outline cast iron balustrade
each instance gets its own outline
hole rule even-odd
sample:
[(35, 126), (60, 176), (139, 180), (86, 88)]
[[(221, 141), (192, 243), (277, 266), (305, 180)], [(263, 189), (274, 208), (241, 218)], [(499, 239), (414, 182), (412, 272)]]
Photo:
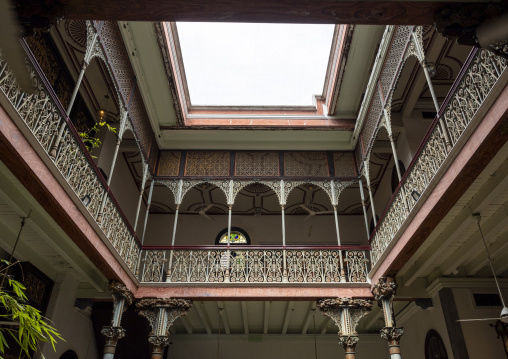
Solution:
[[(235, 246), (228, 248), (224, 246), (177, 246), (166, 249), (148, 249), (143, 251), (141, 282), (195, 283), (341, 283), (340, 256), (342, 251), (346, 283), (367, 283), (367, 274), (369, 269), (368, 246), (326, 246), (322, 247), (304, 246)], [(286, 264), (284, 260), (284, 251), (286, 255)]]
[[(24, 93), (20, 88), (13, 74), (0, 51), (0, 89), (12, 105), (47, 155), (43, 157), (52, 161), (64, 179), (72, 189), (77, 197), (84, 204), (90, 215), (98, 224), (111, 244), (130, 270), (136, 274), (138, 270), (140, 247), (132, 229), (120, 209), (107, 184), (83, 143), (53, 90), (25, 42), (23, 42), (28, 59), (27, 66), (34, 89), (32, 94)], [(55, 157), (48, 155), (62, 125), (64, 129), (63, 135)], [(107, 196), (101, 221), (97, 221), (103, 197)]]
[[(506, 77), (507, 61), (489, 51), (474, 49), (471, 53), (458, 76), (442, 106), (414, 158), (387, 206), (372, 235), (370, 241), (372, 249), (371, 256), (373, 266), (380, 260), (383, 254), (392, 242), (402, 234), (402, 228), (410, 222), (417, 210), (412, 211), (420, 198), (429, 193), (436, 185), (446, 166), (442, 166), (456, 154), (467, 140), (467, 136), (482, 119), (477, 113), (495, 85), (502, 76)], [(449, 153), (440, 133), (439, 118), (443, 118), (452, 143), (452, 147)]]

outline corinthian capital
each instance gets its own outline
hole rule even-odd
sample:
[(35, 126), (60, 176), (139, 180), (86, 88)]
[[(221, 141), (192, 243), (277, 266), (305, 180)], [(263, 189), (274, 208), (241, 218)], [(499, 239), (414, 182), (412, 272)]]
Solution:
[(396, 293), (397, 285), (393, 279), (388, 277), (381, 277), (376, 285), (374, 285), (372, 292), (375, 298), (378, 302), (384, 299), (391, 300)]

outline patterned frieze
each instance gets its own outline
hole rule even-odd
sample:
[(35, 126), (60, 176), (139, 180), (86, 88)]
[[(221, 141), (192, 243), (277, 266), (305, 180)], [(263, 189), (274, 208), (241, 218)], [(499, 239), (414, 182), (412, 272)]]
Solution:
[(276, 151), (237, 151), (235, 158), (235, 176), (258, 177), (276, 177), (280, 175), (279, 166), (279, 153)]
[(200, 178), (204, 179), (213, 178), (236, 178), (256, 181), (266, 179), (280, 179), (289, 178), (296, 179), (323, 180), (335, 178), (357, 178), (357, 171), (353, 151), (242, 151), (172, 150), (164, 150), (159, 152), (156, 168), (156, 176), (161, 179), (178, 177), (193, 179)]
[(284, 152), (284, 175), (290, 177), (326, 177), (330, 176), (327, 156), (326, 152)]
[(181, 151), (160, 151), (160, 157), (158, 162), (157, 175), (160, 176), (166, 176), (175, 177), (179, 175), (179, 171), (181, 158)]
[(188, 151), (187, 153), (185, 165), (185, 176), (205, 176), (226, 177), (230, 175), (230, 151)]

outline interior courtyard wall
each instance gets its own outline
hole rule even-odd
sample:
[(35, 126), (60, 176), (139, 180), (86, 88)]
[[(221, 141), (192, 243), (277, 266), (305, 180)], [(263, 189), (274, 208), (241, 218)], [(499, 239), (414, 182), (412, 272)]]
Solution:
[[(392, 175), (392, 171), (395, 165), (392, 156), (387, 164), (386, 169), (377, 188), (375, 193), (373, 193), (374, 197), (374, 202), (376, 211), (376, 215), (380, 218), (382, 217), (384, 210), (390, 199), (392, 195), (391, 180)], [(369, 209), (372, 214), (372, 211), (369, 207)]]
[[(333, 215), (314, 216), (305, 221), (306, 215), (285, 215), (286, 245), (296, 244), (337, 245), (337, 240)], [(214, 245), (217, 234), (227, 227), (228, 215), (210, 215), (215, 220), (211, 221), (199, 215), (179, 215), (178, 219), (175, 245)], [(245, 230), (250, 237), (252, 245), (262, 245), (267, 244), (282, 245), (282, 220), (280, 215), (232, 215), (232, 226)], [(145, 245), (170, 245), (173, 229), (174, 215), (164, 214), (149, 214)], [(366, 244), (365, 225), (363, 215), (345, 215), (339, 217), (339, 225), (342, 244)]]
[[(432, 329), (438, 332), (444, 343), (447, 353), (449, 359), (462, 359), (460, 358), (454, 358), (451, 348), (450, 340), (449, 339), (440, 299), (437, 294), (432, 298), (433, 308), (423, 309), (417, 307), (412, 309), (414, 313), (410, 315), (405, 315), (403, 311), (400, 317), (397, 315), (397, 326), (404, 328), (404, 334), (401, 339), (401, 350), (402, 356), (406, 359), (425, 359), (425, 341), (427, 333)], [(476, 357), (469, 357), (472, 359)]]
[[(480, 321), (462, 322), (461, 324), (467, 348), (470, 358), (501, 358), (505, 357), (502, 340), (497, 338), (496, 329), (490, 326), (496, 322), (493, 320), (490, 321)], [(454, 288), (453, 292), (457, 307), (459, 318), (464, 319), (499, 318), (501, 310), (501, 306), (487, 307), (479, 307), (475, 305), (473, 294), (483, 293), (496, 294), (496, 287), (490, 289), (484, 288)], [(508, 293), (505, 289), (503, 293), (506, 299)]]
[[(80, 359), (99, 359), (91, 319), (90, 320), (91, 308), (79, 310), (74, 307), (79, 282), (71, 273), (63, 271), (56, 278), (46, 313), (46, 317), (51, 320), (52, 324), (66, 341), (58, 340), (56, 347), (56, 353), (48, 343), (42, 344), (42, 354), (47, 358), (59, 358), (62, 354), (68, 350), (74, 350)], [(35, 359), (41, 359), (42, 355), (37, 355)]]
[(423, 140), (433, 120), (431, 119), (424, 119), (421, 111), (412, 111), (410, 116), (403, 117), (403, 121), (404, 129), (406, 136), (410, 152), (413, 158)]
[[(406, 134), (403, 130), (399, 135), (396, 142), (396, 148), (399, 161), (403, 163), (405, 168), (408, 169), (411, 162), (413, 158), (412, 154), (410, 150)], [(404, 176), (404, 173), (401, 173), (402, 176)]]
[[(110, 186), (113, 194), (131, 225), (134, 226), (136, 211), (139, 195), (139, 190), (134, 180), (126, 162), (121, 153), (118, 154), (113, 177)], [(145, 211), (143, 202), (142, 204), (140, 213)]]
[[(224, 359), (236, 359), (240, 357), (244, 359), (257, 359), (261, 358), (272, 359), (306, 359), (315, 357), (314, 335), (310, 334), (304, 335), (232, 335), (228, 336), (221, 334), (219, 358)], [(180, 335), (171, 336), (173, 342), (166, 359), (187, 359), (203, 357), (216, 356), (218, 335), (194, 335), (190, 336)], [(367, 334), (360, 334), (360, 339), (356, 347), (357, 358), (389, 358), (388, 347), (385, 342), (379, 335)], [(345, 357), (344, 350), (338, 343), (337, 333), (324, 335), (316, 334), (317, 355), (318, 359), (341, 359)]]

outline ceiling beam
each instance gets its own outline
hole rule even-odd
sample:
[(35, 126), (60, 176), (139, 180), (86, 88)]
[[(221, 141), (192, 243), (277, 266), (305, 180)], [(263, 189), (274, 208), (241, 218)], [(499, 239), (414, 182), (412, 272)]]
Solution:
[(247, 302), (243, 301), (241, 303), (241, 307), (243, 322), (244, 330), (244, 334), (247, 335), (249, 334), (249, 326), (248, 317)]
[(312, 316), (316, 315), (315, 314), (316, 308), (316, 303), (315, 301), (311, 301), (309, 304), (304, 320), (302, 326), (302, 334), (306, 334), (308, 330)]
[(324, 320), (319, 330), (321, 334), (326, 334), (327, 330), (327, 328), (331, 320), (331, 318), (327, 316)]
[(285, 317), (283, 324), (282, 330), (282, 334), (284, 335), (288, 332), (287, 331), (289, 324), (294, 305), (294, 301), (289, 301), (287, 305)]
[[(440, 264), (441, 275), (448, 275), (457, 269), (461, 264), (465, 262), (474, 255), (482, 252), (486, 254), (480, 231), (477, 229), (464, 243)], [(481, 228), (486, 241), (489, 242), (493, 237), (498, 235), (500, 231), (504, 231), (508, 226), (508, 218), (503, 205), (484, 223), (481, 223)]]
[[(429, 269), (438, 255), (449, 247), (456, 238), (463, 235), (463, 231), (473, 223), (471, 213), (476, 212), (480, 212), (485, 209), (492, 199), (497, 197), (502, 190), (508, 185), (508, 161), (505, 161), (499, 168), (477, 192), (467, 205), (463, 205), (462, 209), (430, 245), (426, 250), (425, 253), (418, 258), (403, 277), (404, 284), (408, 286), (417, 278), (424, 275), (425, 271)], [(454, 263), (452, 268), (443, 268), (447, 274), (456, 269), (458, 265)]]
[[(400, 1), (390, 0), (378, 1), (368, 0), (364, 1), (302, 0), (275, 3), (270, 0), (259, 0), (254, 2), (214, 0), (199, 0), (190, 2), (185, 0), (160, 1), (154, 0), (148, 0), (141, 3), (136, 0), (111, 0), (106, 2), (99, 0), (71, 0), (57, 3), (61, 6), (47, 8), (58, 13), (58, 17), (62, 17), (66, 19), (94, 19), (124, 21), (197, 21), (220, 22), (248, 22), (355, 24), (433, 25), (435, 13), (447, 4), (440, 1)], [(46, 8), (35, 7), (38, 11), (32, 10), (31, 14), (39, 16), (53, 18), (55, 14), (50, 14)]]
[(212, 332), (209, 319), (206, 310), (202, 301), (199, 301), (195, 303), (194, 307), (197, 311), (200, 318), (206, 330), (207, 334), (212, 334)]
[[(230, 327), (227, 313), (225, 305), (225, 303), (221, 301), (217, 301), (217, 305), (219, 310), (220, 317), (221, 316), (224, 327), (225, 332), (226, 334), (230, 334)], [(219, 325), (220, 327), (220, 322)]]
[(192, 334), (192, 326), (187, 316), (184, 315), (180, 317), (182, 323), (186, 330), (188, 334)]
[[(465, 264), (464, 268), (467, 275), (470, 276), (474, 275), (478, 272), (484, 267), (488, 264), (487, 254), (483, 251), (484, 252), (478, 252), (476, 256)], [(498, 254), (502, 255), (504, 253), (508, 250), (508, 231), (507, 231), (498, 236), (492, 243), (488, 244), (489, 251), (492, 257), (496, 258)]]
[(269, 321), (270, 313), (270, 303), (269, 301), (265, 301), (264, 304), (264, 315), (263, 330), (263, 334), (268, 334)]

